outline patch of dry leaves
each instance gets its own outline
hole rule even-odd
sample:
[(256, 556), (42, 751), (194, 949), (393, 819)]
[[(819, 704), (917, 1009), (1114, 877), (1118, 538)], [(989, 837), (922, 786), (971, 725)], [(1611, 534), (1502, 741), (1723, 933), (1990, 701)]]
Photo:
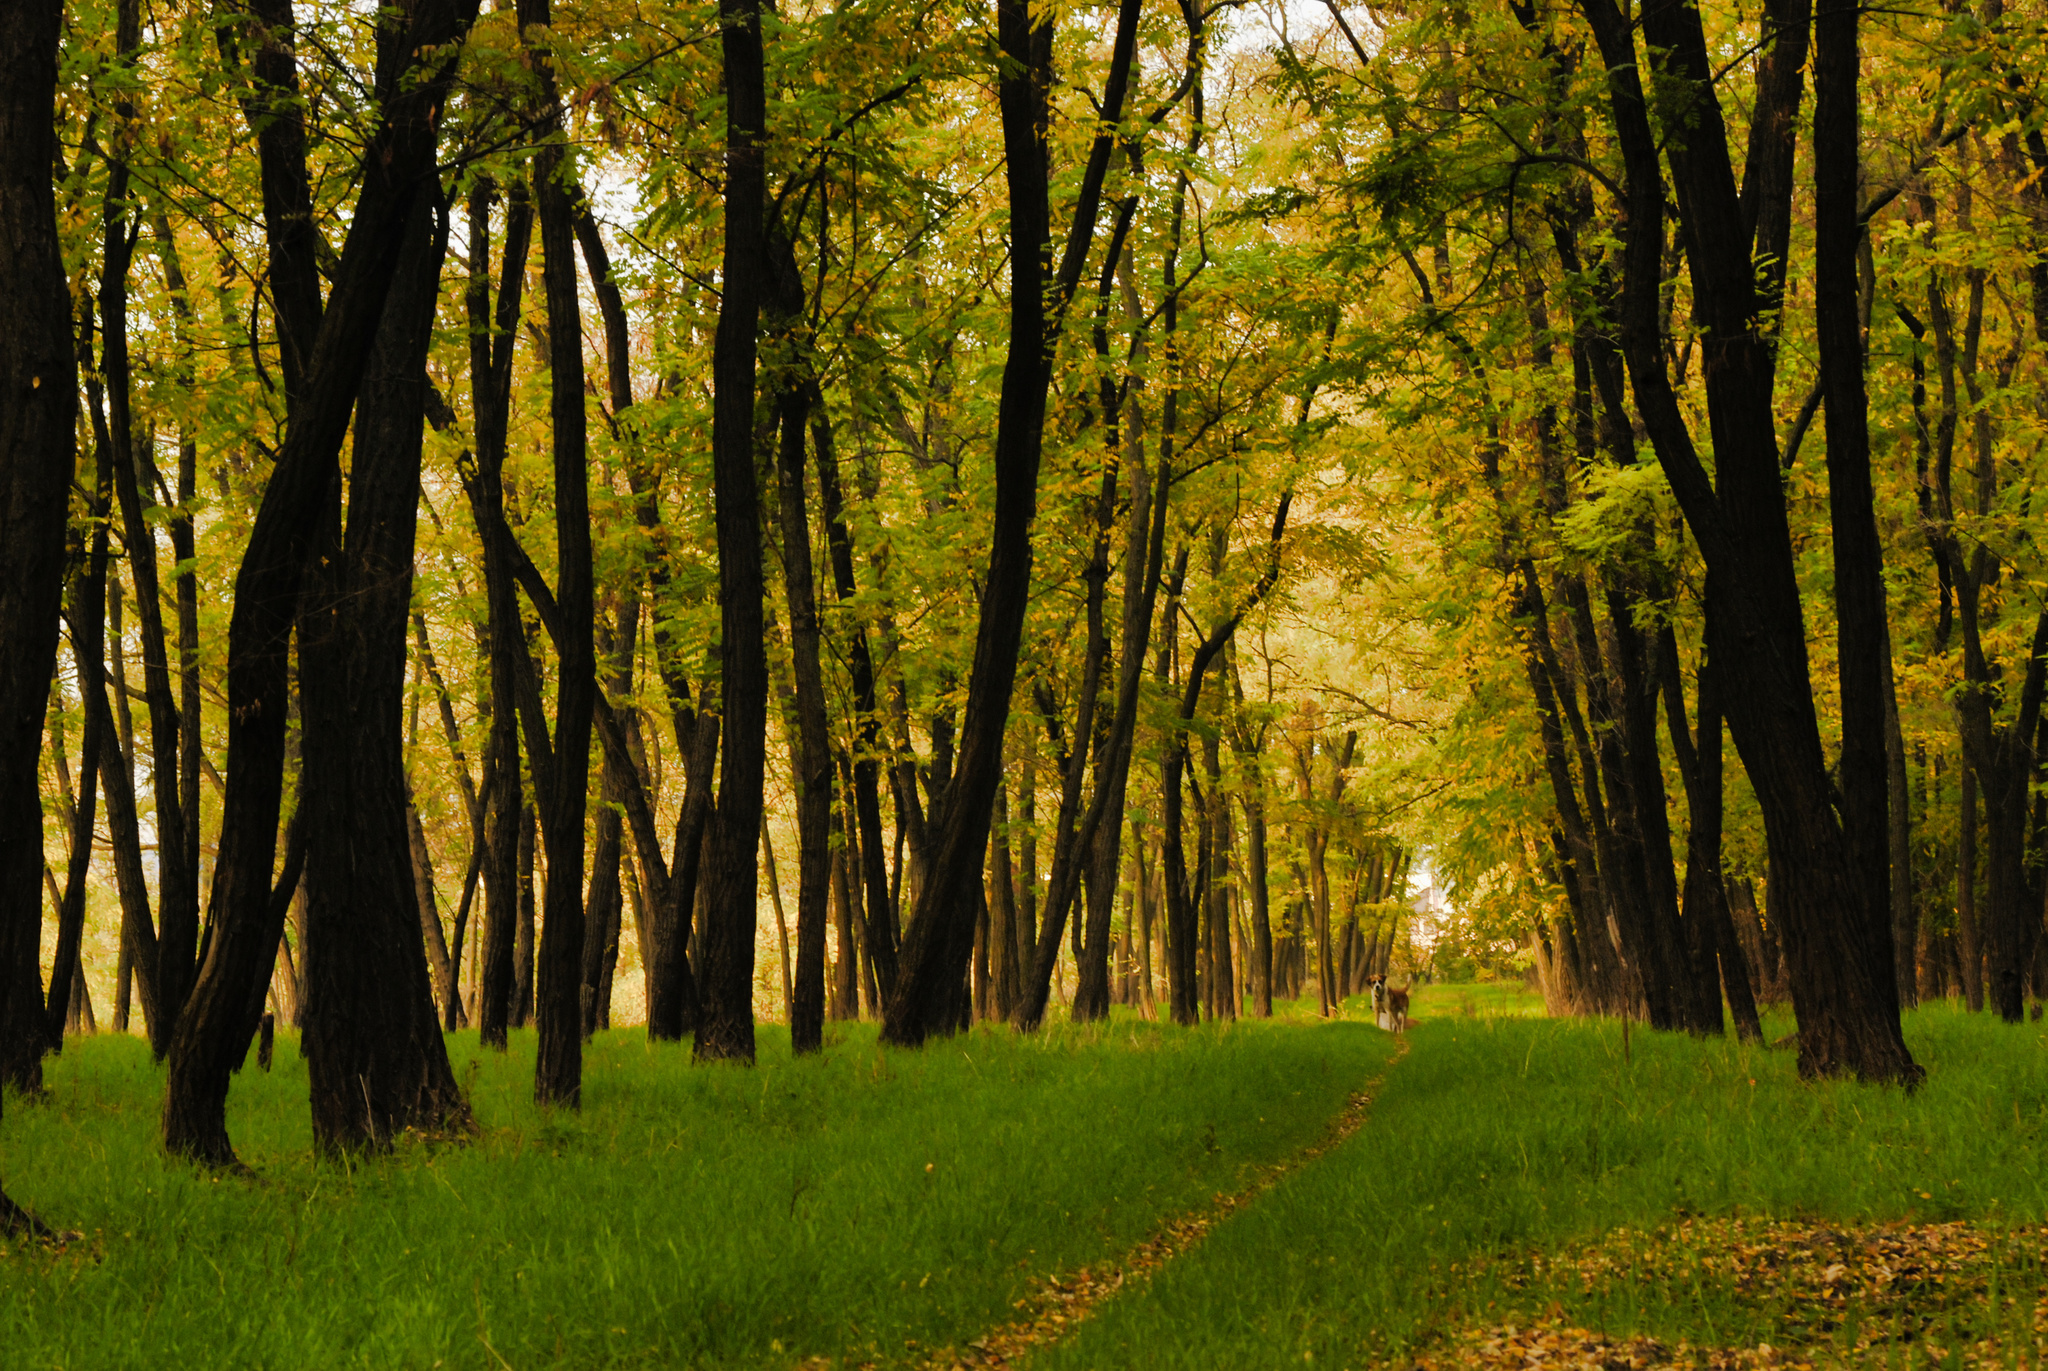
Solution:
[(1717, 1286), (1769, 1318), (1773, 1340), (1748, 1347), (1704, 1347), (1645, 1338), (1619, 1338), (1571, 1325), (1558, 1305), (1532, 1321), (1461, 1329), (1413, 1364), (1421, 1371), (1455, 1368), (1539, 1368), (1572, 1371), (1743, 1371), (1749, 1368), (1849, 1367), (1877, 1364), (2048, 1365), (2048, 1292), (2041, 1287), (2048, 1229), (1996, 1230), (1964, 1222), (1933, 1224), (1894, 1223), (1838, 1227), (1786, 1220), (1694, 1219), (1655, 1233), (1621, 1230), (1574, 1254), (1528, 1256), (1504, 1282), (1512, 1288), (1575, 1286), (1585, 1294), (1620, 1280)]

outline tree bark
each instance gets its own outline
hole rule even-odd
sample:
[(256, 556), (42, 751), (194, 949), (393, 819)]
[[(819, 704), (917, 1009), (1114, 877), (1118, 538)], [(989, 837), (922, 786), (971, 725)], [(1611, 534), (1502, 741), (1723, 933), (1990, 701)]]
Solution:
[[(54, 115), (62, 6), (50, 0), (26, 0), (0, 10), (0, 238), (10, 262), (0, 282), (0, 967), (8, 966), (39, 931), (43, 869), (40, 770), (41, 738), (58, 644), (69, 486), (75, 461), (76, 373), (51, 171), (57, 157)], [(0, 1232), (42, 1231), (35, 1219), (0, 1192)], [(10, 986), (0, 979), (0, 1022), (5, 1022)]]
[(337, 460), (400, 252), (413, 201), (432, 174), (438, 123), (456, 58), (452, 47), (474, 18), (475, 0), (423, 0), (383, 50), (376, 82), (380, 122), (362, 158), (362, 182), (329, 301), (322, 315), (307, 376), (304, 402), (293, 412), (238, 574), (229, 631), (229, 747), (226, 794), (205, 961), (172, 1041), (164, 1121), (165, 1144), (176, 1153), (222, 1165), (234, 1161), (223, 1117), (229, 1074), (255, 1030), (252, 1013), (275, 956), (279, 927), (270, 920), (270, 897), (283, 769), (290, 637), (318, 510), (336, 478)]
[(768, 678), (763, 637), (759, 499), (752, 446), (758, 328), (767, 275), (764, 231), (766, 98), (760, 0), (720, 0), (720, 26), (726, 90), (725, 214), (721, 296), (714, 347), (712, 448), (720, 591), (720, 652), (724, 739), (717, 807), (711, 826), (711, 869), (694, 1057), (754, 1061), (751, 983), (757, 911), (756, 847), (761, 819)]
[(1818, 0), (1814, 35), (1815, 297), (1820, 379), (1824, 403), (1838, 637), (1838, 671), (1843, 733), (1837, 779), (1851, 899), (1842, 935), (1859, 949), (1868, 976), (1883, 978), (1871, 1007), (1896, 1019), (1900, 1004), (1891, 922), (1886, 703), (1892, 679), (1881, 544), (1874, 513), (1857, 257), (1862, 239), (1858, 97), (1860, 63), (1856, 0)]
[[(981, 875), (1001, 761), (1031, 576), (1032, 534), (1052, 348), (1091, 247), (1115, 128), (1121, 122), (1137, 38), (1139, 0), (1122, 0), (1102, 106), (1102, 127), (1092, 144), (1058, 272), (1051, 271), (1047, 135), (1052, 71), (1053, 22), (1021, 0), (996, 0), (996, 36), (1003, 60), (998, 86), (1010, 214), (1010, 320), (995, 439), (996, 500), (975, 654), (956, 768), (915, 915), (904, 932), (901, 962), (885, 1016), (883, 1040), (901, 1046), (920, 1046), (928, 1035), (953, 1031), (953, 1003), (971, 957)], [(1048, 939), (1039, 938), (1039, 956), (1043, 961)]]
[[(796, 723), (792, 750), (799, 850), (795, 979), (788, 1008), (793, 1050), (799, 1054), (820, 1050), (825, 1012), (825, 937), (830, 889), (833, 769), (820, 655), (820, 629), (805, 486), (805, 437), (819, 399), (807, 360), (793, 366), (775, 382), (780, 434), (776, 452), (779, 528), (790, 630)], [(777, 223), (769, 226), (775, 285), (774, 329), (793, 349), (809, 346), (795, 335), (802, 326), (804, 291), (792, 245)]]
[[(589, 507), (583, 349), (574, 234), (561, 135), (561, 113), (551, 58), (537, 48), (529, 53), (541, 84), (543, 143), (535, 161), (534, 199), (542, 246), (548, 349), (558, 584), (556, 589), (558, 678), (555, 726), (546, 766), (532, 758), (547, 866), (543, 932), (538, 951), (535, 1004), (538, 1041), (534, 1090), (537, 1103), (580, 1108), (583, 1025), (582, 989), (585, 931), (583, 882), (588, 771), (596, 698), (593, 557)], [(519, 0), (520, 29), (551, 24), (551, 0)]]
[[(462, 1126), (468, 1118), (441, 1036), (426, 957), (425, 922), (431, 918), (431, 876), (417, 868), (403, 749), (410, 606), (427, 386), (426, 364), (448, 227), (432, 184), (417, 195), (357, 401), (345, 534), (337, 484), (324, 517), (338, 540), (311, 576), (300, 631), (303, 764), (297, 825), (307, 833), (307, 916), (303, 948), (302, 1052), (308, 1064), (315, 1145), (328, 1154), (382, 1149), (404, 1128)], [(290, 885), (274, 903), (280, 930)]]
[(515, 659), (528, 651), (517, 600), (505, 521), (502, 469), (506, 452), (513, 353), (532, 226), (531, 201), (516, 188), (506, 216), (500, 281), (493, 310), (489, 248), (492, 189), (479, 182), (468, 202), (469, 275), (465, 296), (469, 329), (475, 455), (461, 472), (483, 550), (489, 683), (489, 738), (482, 794), (484, 858), (482, 877), (485, 899), (475, 1015), (482, 1045), (505, 1050), (512, 1013), (515, 948), (519, 918), (518, 855), (523, 810)]
[(1707, 621), (1712, 657), (1728, 669), (1728, 720), (1762, 808), (1774, 871), (1773, 909), (1782, 909), (1800, 1032), (1800, 1072), (1806, 1076), (1853, 1075), (1867, 1080), (1912, 1082), (1922, 1075), (1900, 1037), (1891, 968), (1873, 966), (1867, 933), (1873, 916), (1863, 903), (1849, 840), (1836, 818), (1814, 704), (1772, 409), (1773, 356), (1765, 334), (1751, 253), (1699, 12), (1690, 4), (1644, 12), (1643, 39), (1666, 54), (1659, 95), (1688, 133), (1667, 147), (1702, 338), (1703, 373), (1717, 469), (1709, 478), (1665, 369), (1659, 327), (1665, 186), (1631, 26), (1611, 0), (1580, 0), (1609, 74), (1609, 108), (1626, 169), (1627, 198), (1620, 333), (1639, 414), (1707, 564)]

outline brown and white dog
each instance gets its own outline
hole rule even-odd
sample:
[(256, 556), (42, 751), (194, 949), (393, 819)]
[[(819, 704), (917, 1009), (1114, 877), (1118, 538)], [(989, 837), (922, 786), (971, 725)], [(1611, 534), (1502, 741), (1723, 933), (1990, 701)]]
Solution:
[(1407, 1021), (1409, 1008), (1409, 987), (1393, 988), (1388, 986), (1385, 991), (1390, 1030), (1397, 1034), (1404, 1034)]

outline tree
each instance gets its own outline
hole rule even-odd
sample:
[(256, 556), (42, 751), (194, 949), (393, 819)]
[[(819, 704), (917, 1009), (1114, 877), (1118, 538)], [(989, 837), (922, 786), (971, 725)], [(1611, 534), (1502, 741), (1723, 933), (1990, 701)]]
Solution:
[[(18, 948), (34, 939), (41, 905), (42, 852), (38, 769), (43, 721), (56, 652), (63, 581), (67, 492), (75, 456), (76, 374), (50, 170), (56, 155), (53, 120), (62, 6), (41, 2), (10, 6), (0, 20), (0, 222), (0, 239), (9, 244), (9, 265), (0, 280), (0, 967), (13, 967)], [(0, 1227), (11, 1234), (36, 1225), (27, 1213), (0, 1192)], [(0, 977), (0, 1022), (15, 991), (11, 977)]]

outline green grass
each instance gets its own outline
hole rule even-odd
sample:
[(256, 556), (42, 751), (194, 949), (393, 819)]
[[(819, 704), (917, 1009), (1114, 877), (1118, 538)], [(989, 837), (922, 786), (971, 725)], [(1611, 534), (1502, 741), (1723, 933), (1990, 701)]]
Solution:
[(784, 1034), (765, 1029), (758, 1068), (691, 1067), (686, 1045), (651, 1048), (637, 1031), (599, 1035), (587, 1053), (583, 1113), (547, 1113), (530, 1104), (532, 1038), (517, 1034), (510, 1057), (478, 1052), (473, 1035), (452, 1039), (452, 1058), (469, 1085), (483, 1133), (469, 1145), (405, 1144), (396, 1156), (351, 1168), (310, 1158), (304, 1065), (283, 1041), (274, 1073), (243, 1072), (230, 1099), (230, 1132), (254, 1179), (211, 1176), (166, 1159), (154, 1142), (163, 1078), (138, 1039), (76, 1041), (49, 1064), (43, 1102), (8, 1101), (0, 1142), (9, 1192), (55, 1225), (87, 1234), (62, 1254), (0, 1247), (0, 1362), (9, 1367), (787, 1366), (807, 1356), (860, 1359), (963, 1340), (1003, 1318), (1032, 1275), (1097, 1259), (1140, 1238), (1162, 1214), (1189, 1208), (1321, 1136), (1349, 1093), (1380, 1068), (1392, 1040), (1362, 1025), (1242, 1025), (1185, 1032), (1125, 1019), (1103, 1030), (1052, 1029), (1030, 1040), (991, 1030), (910, 1053), (880, 1050), (870, 1029), (853, 1029), (817, 1059), (792, 1061)]
[[(1940, 1005), (1909, 1016), (1907, 1040), (1930, 1074), (1920, 1091), (1799, 1082), (1792, 1053), (1632, 1031), (1626, 1058), (1618, 1024), (1497, 1017), (1421, 1017), (1364, 1130), (1231, 1219), (1144, 1291), (1116, 1299), (1066, 1344), (1034, 1360), (1034, 1368), (1356, 1366), (1390, 1362), (1464, 1321), (1526, 1319), (1554, 1302), (1577, 1325), (1725, 1346), (1771, 1340), (1776, 1316), (1726, 1286), (1670, 1275), (1612, 1280), (1588, 1290), (1569, 1280), (1517, 1288), (1531, 1250), (1569, 1251), (1621, 1228), (1653, 1229), (1687, 1215), (1763, 1215), (1845, 1221), (1974, 1218), (2005, 1228), (2048, 1216), (2042, 1140), (2048, 1131), (2048, 1040), (2039, 1024), (2014, 1029)], [(2026, 1300), (1975, 1330), (2016, 1334), (2033, 1316)], [(2028, 1261), (2007, 1272), (2008, 1290), (2040, 1288), (2040, 1267)]]

